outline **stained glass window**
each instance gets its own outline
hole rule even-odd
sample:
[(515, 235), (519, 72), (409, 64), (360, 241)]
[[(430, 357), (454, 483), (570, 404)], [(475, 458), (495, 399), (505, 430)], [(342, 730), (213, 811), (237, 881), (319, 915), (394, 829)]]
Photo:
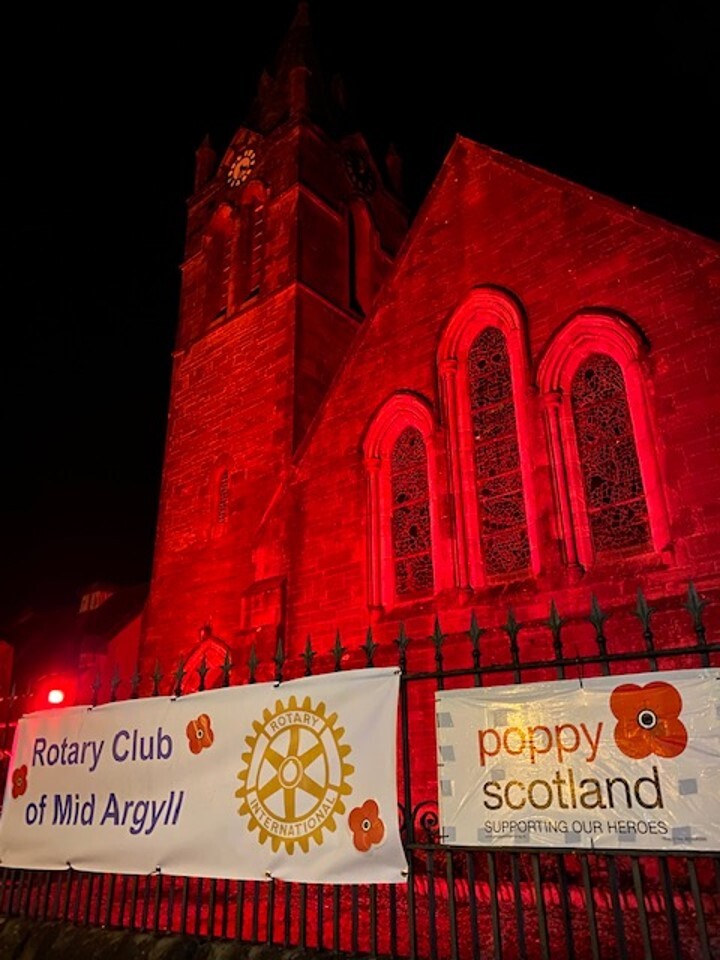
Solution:
[(580, 366), (572, 379), (572, 407), (592, 538), (595, 551), (631, 548), (642, 549), (650, 542), (650, 536), (647, 509), (622, 371), (612, 358), (603, 354), (592, 354)]
[(468, 362), (469, 385), (475, 459), (475, 477), (479, 510), (481, 544), (485, 568), (489, 575), (502, 575), (524, 570), (529, 566), (530, 555), (510, 367), (507, 346), (503, 333), (495, 327), (487, 327), (475, 339), (469, 351)]
[(427, 453), (422, 435), (415, 427), (407, 427), (397, 438), (391, 453), (391, 478), (392, 506), (391, 521), (396, 593), (401, 600), (433, 593), (433, 569), (432, 564)]

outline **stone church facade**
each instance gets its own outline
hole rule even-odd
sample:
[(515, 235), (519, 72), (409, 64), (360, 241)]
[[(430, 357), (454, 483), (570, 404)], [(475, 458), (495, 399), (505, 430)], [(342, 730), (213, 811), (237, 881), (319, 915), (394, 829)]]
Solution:
[[(659, 612), (681, 605), (690, 580), (707, 599), (720, 594), (720, 260), (716, 244), (462, 137), (457, 138), (411, 226), (400, 198), (401, 168), (394, 152), (381, 165), (359, 134), (345, 134), (313, 57), (306, 6), (302, 3), (272, 70), (263, 76), (251, 115), (219, 158), (205, 142), (197, 152), (195, 193), (191, 196), (153, 576), (140, 645), (141, 671), (158, 661), (167, 669), (245, 660), (252, 646), (260, 658), (272, 658), (279, 641), (287, 657), (300, 656), (309, 634), (317, 651), (329, 650), (338, 630), (346, 645), (361, 644), (369, 625), (379, 646), (391, 645), (402, 623), (410, 636), (427, 639), (437, 618), (448, 637), (463, 636), (472, 610), (492, 636), (509, 611), (529, 629), (547, 619), (552, 599), (570, 624), (586, 615), (592, 595), (615, 617), (615, 643), (622, 644), (623, 619), (640, 589)], [(663, 642), (675, 642), (673, 621), (668, 617)]]

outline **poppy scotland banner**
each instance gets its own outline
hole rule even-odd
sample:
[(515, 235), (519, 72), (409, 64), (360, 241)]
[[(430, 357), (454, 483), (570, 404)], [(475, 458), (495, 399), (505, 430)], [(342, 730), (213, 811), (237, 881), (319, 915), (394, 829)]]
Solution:
[(157, 870), (178, 875), (333, 883), (405, 882), (407, 866), (398, 831), (396, 783), (396, 735), (399, 676), (395, 669), (366, 669), (273, 684), (246, 685), (174, 698), (152, 698), (105, 705), (45, 711), (25, 716), (18, 724), (0, 827), (1, 866), (147, 874)]
[(720, 670), (707, 669), (620, 676), (440, 692), (436, 696), (439, 802), (443, 843), (459, 845), (522, 846), (684, 851), (720, 851)]

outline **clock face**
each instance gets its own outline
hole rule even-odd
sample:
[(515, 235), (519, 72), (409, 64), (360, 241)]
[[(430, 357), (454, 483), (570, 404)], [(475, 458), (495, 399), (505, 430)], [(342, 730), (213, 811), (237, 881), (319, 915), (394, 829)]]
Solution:
[(230, 186), (235, 187), (245, 182), (250, 175), (256, 161), (256, 154), (254, 150), (248, 147), (238, 152), (231, 164), (227, 176), (227, 181)]
[(344, 158), (346, 168), (349, 178), (355, 189), (364, 194), (369, 194), (373, 192), (376, 184), (375, 177), (368, 161), (364, 154), (358, 151), (349, 151)]

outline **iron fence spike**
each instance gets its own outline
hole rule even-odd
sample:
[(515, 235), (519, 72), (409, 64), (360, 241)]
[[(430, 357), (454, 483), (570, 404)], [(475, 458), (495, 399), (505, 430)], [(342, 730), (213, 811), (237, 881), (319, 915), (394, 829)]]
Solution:
[(690, 581), (688, 585), (687, 600), (685, 607), (690, 614), (693, 620), (694, 626), (698, 626), (701, 622), (702, 613), (708, 601), (700, 597), (695, 586), (694, 582)]
[(159, 696), (159, 687), (160, 683), (163, 678), (163, 675), (160, 669), (160, 665), (159, 660), (156, 660), (154, 670), (152, 675), (153, 685), (152, 696)]
[(302, 655), (305, 665), (305, 675), (310, 676), (312, 672), (312, 664), (315, 656), (315, 652), (312, 648), (312, 643), (310, 634), (308, 634), (306, 638), (305, 648), (304, 649)]
[(339, 671), (340, 669), (342, 658), (346, 648), (342, 644), (339, 628), (336, 632), (335, 640), (332, 652), (335, 667), (335, 671)]
[(181, 658), (174, 674), (175, 686), (175, 696), (181, 696), (182, 692), (182, 685), (183, 679), (186, 673), (183, 666), (183, 661)]
[(253, 642), (250, 649), (248, 658), (249, 676), (249, 682), (254, 684), (256, 677), (256, 670), (259, 662), (256, 654), (255, 643)]
[(655, 611), (655, 608), (649, 606), (641, 587), (637, 589), (636, 606), (632, 612), (641, 622), (645, 631), (649, 629), (650, 620), (652, 615)]
[(374, 654), (377, 648), (377, 644), (374, 642), (372, 634), (372, 628), (368, 625), (365, 641), (363, 648), (366, 656), (366, 664), (369, 668), (373, 666)]
[(223, 663), (220, 668), (223, 675), (223, 686), (225, 687), (229, 686), (230, 674), (233, 666), (229, 650), (226, 650)]
[(560, 632), (566, 621), (559, 613), (557, 606), (554, 599), (551, 599), (550, 604), (550, 613), (547, 621), (545, 621), (554, 636), (559, 636)]

